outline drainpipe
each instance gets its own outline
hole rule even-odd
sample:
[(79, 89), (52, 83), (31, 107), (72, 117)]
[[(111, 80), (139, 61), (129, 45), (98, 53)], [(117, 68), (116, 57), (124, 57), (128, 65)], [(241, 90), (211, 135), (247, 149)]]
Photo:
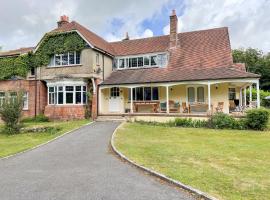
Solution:
[(36, 119), (37, 113), (37, 71), (35, 67), (35, 113), (34, 111), (35, 115), (34, 113)]

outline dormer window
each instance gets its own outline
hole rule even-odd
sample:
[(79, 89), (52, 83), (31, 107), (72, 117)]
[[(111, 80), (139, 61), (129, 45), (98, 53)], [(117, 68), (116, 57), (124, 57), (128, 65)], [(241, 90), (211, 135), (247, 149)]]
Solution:
[(165, 67), (167, 64), (167, 53), (160, 53), (158, 54), (145, 55), (137, 56), (133, 56), (119, 57), (114, 60), (114, 68), (119, 69), (133, 68), (152, 67)]
[(61, 54), (56, 54), (52, 56), (50, 62), (49, 67), (67, 66), (82, 64), (80, 62), (80, 52), (76, 51), (73, 52), (69, 52)]

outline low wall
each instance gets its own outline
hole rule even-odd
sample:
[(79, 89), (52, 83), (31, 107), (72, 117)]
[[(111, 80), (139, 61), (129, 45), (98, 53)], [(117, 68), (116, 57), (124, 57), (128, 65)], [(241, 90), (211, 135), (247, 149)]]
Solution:
[(51, 119), (67, 120), (78, 119), (84, 119), (85, 117), (85, 106), (83, 105), (67, 105), (59, 106), (49, 105), (45, 107), (45, 111), (44, 114)]

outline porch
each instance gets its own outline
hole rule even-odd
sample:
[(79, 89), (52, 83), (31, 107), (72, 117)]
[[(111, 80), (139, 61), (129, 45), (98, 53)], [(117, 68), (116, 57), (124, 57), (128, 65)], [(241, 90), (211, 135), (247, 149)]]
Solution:
[(247, 99), (247, 90), (251, 90), (255, 86), (259, 92), (259, 81), (258, 79), (235, 79), (233, 80), (217, 80), (201, 81), (166, 83), (153, 83), (145, 84), (123, 85), (100, 85), (98, 90), (99, 102), (99, 115), (111, 115), (134, 116), (171, 116), (206, 117), (216, 112), (222, 112), (236, 116), (242, 116), (244, 110), (261, 106), (260, 105), (259, 93), (257, 91), (257, 97), (254, 101), (251, 94)]

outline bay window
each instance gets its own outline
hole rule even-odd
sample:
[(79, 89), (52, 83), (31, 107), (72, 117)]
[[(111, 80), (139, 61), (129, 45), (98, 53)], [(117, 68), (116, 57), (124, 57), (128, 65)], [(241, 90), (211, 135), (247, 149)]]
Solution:
[(80, 52), (76, 51), (72, 52), (69, 52), (61, 54), (56, 54), (52, 56), (50, 62), (49, 67), (64, 66), (72, 65), (76, 65), (81, 64), (80, 57)]
[(85, 104), (87, 103), (86, 90), (86, 86), (84, 85), (59, 85), (55, 86), (49, 86), (48, 89), (48, 101), (49, 105), (54, 105), (52, 104), (60, 105), (73, 104), (71, 105), (80, 104)]

